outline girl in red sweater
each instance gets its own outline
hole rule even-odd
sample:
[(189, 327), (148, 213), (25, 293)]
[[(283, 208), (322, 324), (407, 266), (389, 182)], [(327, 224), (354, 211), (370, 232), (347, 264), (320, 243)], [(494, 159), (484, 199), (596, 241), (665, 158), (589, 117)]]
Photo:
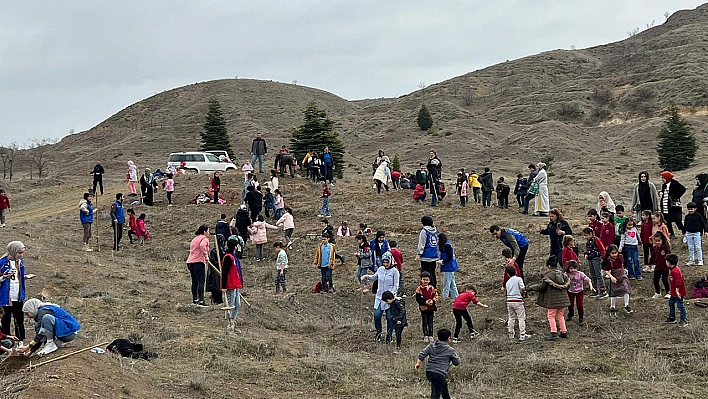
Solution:
[(657, 231), (653, 237), (654, 244), (650, 261), (651, 264), (655, 265), (653, 277), (653, 281), (655, 292), (652, 298), (655, 299), (661, 298), (659, 280), (662, 280), (666, 294), (666, 299), (670, 298), (669, 285), (668, 276), (669, 278), (669, 269), (666, 263), (666, 255), (671, 254), (671, 244), (669, 239), (661, 231)]
[(602, 224), (599, 237), (602, 242), (606, 248), (610, 245), (614, 244), (615, 236), (615, 232), (614, 219), (612, 215), (607, 212), (602, 212), (601, 218)]
[[(641, 229), (640, 236), (643, 248), (644, 258), (644, 262), (645, 266), (650, 265), (649, 261), (652, 247), (653, 247), (652, 236), (652, 211), (646, 210), (642, 211), (641, 218)], [(648, 269), (643, 271), (650, 271)]]
[(474, 338), (480, 334), (474, 330), (472, 321), (467, 308), (471, 302), (478, 306), (485, 308), (489, 307), (476, 299), (476, 288), (472, 285), (465, 286), (465, 292), (462, 293), (453, 301), (452, 308), (456, 321), (455, 331), (454, 335), (453, 342), (460, 342), (459, 335), (462, 325), (462, 319), (465, 319), (470, 334), (470, 338)]
[(574, 238), (570, 235), (565, 235), (563, 238), (562, 262), (564, 272), (568, 272), (567, 262), (570, 260), (575, 260), (579, 264), (580, 262), (578, 257), (573, 248), (575, 244)]

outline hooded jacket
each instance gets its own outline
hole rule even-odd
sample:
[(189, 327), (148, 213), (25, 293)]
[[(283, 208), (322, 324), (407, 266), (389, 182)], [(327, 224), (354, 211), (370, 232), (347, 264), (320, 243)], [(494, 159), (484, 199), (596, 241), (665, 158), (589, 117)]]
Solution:
[(440, 341), (436, 341), (429, 344), (424, 350), (419, 353), (418, 358), (419, 360), (423, 361), (427, 358), (426, 372), (429, 372), (439, 374), (447, 377), (450, 363), (456, 366), (460, 365), (460, 358), (455, 349), (450, 346), (447, 342)]
[(526, 289), (530, 291), (538, 291), (538, 295), (536, 304), (547, 309), (556, 309), (568, 307), (570, 303), (568, 298), (567, 291), (570, 285), (570, 280), (559, 268), (552, 268), (545, 273), (541, 283), (533, 285)]
[(703, 199), (708, 197), (708, 174), (704, 173), (699, 174), (695, 177), (698, 181), (698, 187), (693, 190), (692, 196), (692, 200), (697, 206), (697, 213), (704, 214), (703, 203)]
[(491, 172), (484, 172), (479, 177), (479, 181), (481, 185), (482, 189), (482, 191), (490, 192), (494, 191), (494, 186), (493, 177)]
[(251, 241), (255, 244), (263, 244), (267, 242), (267, 238), (266, 229), (278, 229), (278, 227), (270, 224), (264, 221), (256, 221), (250, 226), (248, 230), (250, 235)]
[(473, 188), (481, 188), (481, 185), (478, 179), (479, 175), (475, 173), (471, 173), (469, 179), (469, 186)]
[(421, 262), (433, 262), (439, 260), (438, 251), (438, 230), (433, 226), (424, 226), (419, 235), (419, 240), (417, 248), (417, 254)]

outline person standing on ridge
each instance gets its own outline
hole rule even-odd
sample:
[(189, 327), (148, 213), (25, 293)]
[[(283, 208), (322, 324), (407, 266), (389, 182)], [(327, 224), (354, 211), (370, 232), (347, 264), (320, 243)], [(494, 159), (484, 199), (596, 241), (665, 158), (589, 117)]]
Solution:
[(97, 195), (96, 189), (97, 185), (100, 185), (100, 194), (103, 195), (103, 188), (102, 175), (106, 172), (102, 166), (100, 161), (97, 161), (97, 163), (90, 174), (93, 175), (93, 189), (94, 195)]
[(263, 164), (264, 158), (267, 153), (267, 149), (266, 142), (262, 137), (262, 133), (257, 133), (257, 137), (252, 141), (252, 147), (250, 152), (252, 155), (251, 164), (254, 168), (257, 159), (259, 163), (259, 173), (263, 173)]

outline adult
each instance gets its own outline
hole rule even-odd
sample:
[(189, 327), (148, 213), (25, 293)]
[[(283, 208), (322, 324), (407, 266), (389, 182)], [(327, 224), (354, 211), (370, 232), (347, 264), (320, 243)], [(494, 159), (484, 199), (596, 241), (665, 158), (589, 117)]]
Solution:
[(266, 141), (262, 137), (262, 133), (257, 133), (257, 137), (252, 141), (252, 147), (250, 152), (252, 155), (251, 163), (254, 168), (257, 159), (259, 163), (259, 173), (263, 173), (263, 167), (262, 167), (265, 155), (267, 154), (267, 150)]
[[(376, 271), (378, 267), (382, 266), (382, 258), (385, 253), (390, 252), (390, 247), (384, 230), (377, 230), (375, 238), (371, 239), (369, 245), (372, 251), (371, 259), (372, 263), (371, 270)], [(362, 234), (361, 230), (359, 234)]]
[(89, 242), (92, 235), (92, 225), (94, 220), (94, 216), (96, 209), (93, 208), (91, 201), (93, 197), (90, 193), (84, 193), (83, 196), (79, 203), (79, 216), (81, 224), (83, 228), (83, 237), (84, 251), (89, 252), (93, 251), (89, 246)]
[(114, 251), (119, 251), (119, 244), (123, 234), (123, 228), (125, 220), (124, 210), (123, 205), (123, 201), (124, 197), (122, 193), (118, 193), (116, 196), (116, 200), (112, 203), (111, 208), (110, 214), (112, 222), (113, 236), (114, 241), (113, 246)]
[(439, 233), (438, 240), (438, 246), (440, 255), (440, 259), (438, 262), (440, 265), (440, 269), (443, 275), (443, 283), (442, 298), (450, 297), (453, 299), (457, 298), (459, 295), (455, 279), (455, 274), (459, 269), (458, 263), (455, 256), (453, 247), (446, 234), (442, 233)]
[(322, 172), (325, 182), (329, 182), (334, 187), (333, 175), (333, 171), (335, 167), (334, 159), (332, 154), (331, 154), (328, 146), (325, 146), (323, 152), (321, 156), (322, 166)]
[(537, 163), (538, 172), (533, 181), (538, 184), (538, 192), (535, 198), (535, 209), (534, 216), (547, 216), (550, 209), (547, 169), (547, 165), (542, 162)]
[(390, 190), (388, 185), (391, 179), (390, 174), (389, 164), (384, 160), (377, 168), (374, 174), (373, 179), (376, 185), (378, 195), (381, 194), (382, 185), (385, 189), (387, 193)]
[(374, 166), (373, 170), (375, 171), (381, 163), (385, 161), (386, 162), (390, 163), (391, 162), (390, 158), (386, 155), (383, 149), (380, 149), (374, 162)]
[[(129, 196), (137, 196), (137, 193), (135, 185), (137, 181), (138, 183), (137, 167), (133, 161), (129, 160), (127, 163), (129, 167), (127, 175), (128, 181)], [(172, 173), (176, 175), (176, 170)]]
[(193, 299), (193, 304), (202, 307), (209, 307), (204, 301), (204, 294), (206, 273), (209, 251), (209, 227), (206, 225), (202, 225), (196, 230), (195, 235), (190, 244), (189, 255), (186, 261), (187, 267), (190, 273), (191, 279), (191, 291)]
[(152, 206), (154, 203), (154, 189), (157, 188), (157, 183), (155, 180), (150, 168), (145, 168), (143, 174), (140, 179), (140, 183), (142, 199), (142, 203), (147, 206)]
[(11, 241), (7, 246), (7, 251), (0, 259), (0, 306), (2, 306), (4, 313), (1, 321), (2, 327), (1, 331), (6, 335), (10, 335), (10, 325), (14, 318), (14, 334), (20, 342), (20, 347), (25, 339), (25, 330), (22, 310), (26, 295), (25, 280), (34, 278), (34, 274), (26, 274), (23, 257), (25, 251), (25, 247), (23, 243), (19, 241)]
[(215, 225), (215, 234), (217, 238), (218, 243), (223, 247), (226, 243), (228, 239), (231, 235), (230, 227), (226, 219), (226, 214), (222, 213), (217, 221)]
[(660, 208), (666, 222), (671, 239), (676, 237), (672, 224), (675, 223), (679, 231), (683, 231), (681, 198), (687, 190), (681, 183), (674, 179), (674, 175), (669, 171), (665, 171), (661, 173), (662, 183), (663, 181), (660, 197)]
[(263, 197), (260, 191), (259, 191), (253, 186), (248, 186), (247, 191), (248, 191), (245, 198), (245, 202), (249, 209), (250, 213), (251, 221), (254, 222), (256, 221), (258, 216), (262, 210), (263, 204)]
[(233, 227), (236, 227), (238, 234), (245, 242), (249, 239), (248, 228), (252, 222), (249, 216), (247, 205), (241, 204), (234, 218)]
[[(426, 167), (427, 171), (428, 187), (430, 191), (431, 197), (431, 206), (436, 207), (438, 200), (438, 195), (440, 191), (440, 183), (442, 168), (442, 163), (433, 149), (429, 153), (429, 158)], [(435, 280), (434, 274), (430, 280), (433, 281)]]
[(645, 171), (641, 171), (638, 176), (638, 181), (634, 186), (632, 201), (632, 211), (635, 212), (636, 218), (635, 220), (640, 220), (641, 212), (645, 210), (653, 212), (659, 210), (659, 202), (658, 193), (655, 185), (649, 181), (649, 174)]
[(427, 271), (430, 275), (430, 282), (433, 287), (436, 287), (436, 265), (438, 260), (440, 259), (438, 253), (438, 232), (435, 226), (432, 217), (426, 215), (421, 218), (421, 223), (423, 226), (419, 234), (419, 238), (415, 260), (420, 262), (420, 271), (423, 272)]
[(708, 200), (708, 174), (704, 173), (696, 175), (695, 180), (694, 189), (692, 193), (692, 200), (697, 206), (696, 213), (702, 214), (701, 215), (705, 221), (706, 216), (704, 204), (704, 200)]
[(538, 228), (540, 234), (549, 236), (550, 240), (550, 249), (549, 256), (555, 256), (557, 264), (563, 267), (562, 260), (562, 254), (563, 246), (562, 242), (565, 235), (572, 235), (572, 231), (568, 223), (564, 218), (561, 211), (557, 208), (553, 208), (548, 212), (549, 222), (545, 229)]
[(607, 191), (601, 191), (598, 197), (598, 202), (596, 208), (597, 214), (601, 216), (604, 212), (614, 215), (616, 212), (616, 205)]
[(494, 190), (494, 186), (493, 177), (489, 167), (485, 167), (483, 173), (479, 176), (478, 180), (481, 185), (482, 195), (482, 203), (484, 208), (491, 208), (491, 203), (492, 193)]
[(34, 339), (26, 346), (19, 349), (18, 353), (29, 356), (38, 350), (44, 342), (44, 347), (37, 353), (40, 355), (45, 355), (53, 352), (64, 346), (68, 342), (73, 340), (81, 326), (79, 322), (68, 312), (55, 304), (42, 302), (40, 299), (32, 298), (27, 301), (23, 306), (22, 310), (26, 316), (34, 320), (35, 324), (34, 328), (36, 333)]
[(106, 172), (102, 166), (100, 161), (97, 161), (97, 163), (90, 174), (93, 175), (93, 190), (94, 194), (97, 194), (96, 189), (98, 184), (100, 187), (100, 192), (103, 196), (103, 188), (102, 175)]
[(215, 204), (219, 204), (219, 197), (221, 181), (220, 180), (220, 174), (217, 170), (217, 172), (214, 172), (213, 176), (210, 182), (210, 186), (212, 191), (213, 191), (212, 203)]
[(497, 225), (492, 225), (489, 229), (490, 232), (495, 238), (499, 240), (512, 251), (512, 257), (509, 262), (512, 266), (515, 261), (519, 269), (519, 277), (524, 278), (523, 270), (525, 258), (529, 248), (529, 242), (526, 236), (516, 230), (509, 228), (503, 229)]
[(274, 196), (275, 190), (279, 190), (279, 184), (278, 173), (276, 169), (272, 169), (270, 172), (270, 177), (268, 182), (266, 182), (266, 187), (270, 189)]
[(274, 169), (280, 170), (279, 171), (280, 178), (281, 177), (285, 176), (286, 168), (289, 168), (289, 173), (291, 178), (294, 178), (294, 170), (293, 165), (294, 157), (289, 153), (280, 153), (276, 155), (274, 166)]
[(393, 258), (390, 252), (387, 252), (382, 255), (382, 266), (378, 268), (375, 274), (371, 275), (363, 275), (360, 282), (369, 281), (377, 281), (378, 285), (375, 296), (373, 311), (374, 324), (376, 331), (376, 341), (381, 341), (382, 329), (381, 318), (385, 311), (387, 323), (386, 345), (390, 343), (395, 326), (391, 314), (390, 305), (385, 301), (381, 299), (384, 292), (389, 292), (394, 293), (398, 291), (400, 276), (398, 271), (394, 266)]
[[(527, 193), (524, 199), (524, 203), (523, 210), (522, 214), (528, 214), (528, 210), (530, 202), (536, 197), (536, 193), (532, 193), (530, 189), (527, 189)], [(529, 172), (529, 176), (527, 180), (529, 187), (535, 179), (538, 174), (538, 171), (533, 163), (528, 165)]]

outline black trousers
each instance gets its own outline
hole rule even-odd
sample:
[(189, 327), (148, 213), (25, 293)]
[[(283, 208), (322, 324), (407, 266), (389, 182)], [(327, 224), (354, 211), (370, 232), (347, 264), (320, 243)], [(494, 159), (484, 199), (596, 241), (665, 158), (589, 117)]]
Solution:
[(661, 280), (664, 286), (665, 291), (668, 295), (669, 291), (669, 283), (668, 279), (669, 275), (669, 270), (663, 271), (653, 271), (653, 284), (655, 289), (655, 293), (661, 293), (660, 289), (659, 280)]
[(201, 262), (194, 263), (188, 263), (187, 266), (191, 276), (191, 292), (193, 297), (193, 301), (203, 301), (204, 299), (205, 277), (206, 279), (205, 270), (205, 264)]
[(4, 314), (2, 318), (2, 332), (7, 335), (11, 335), (10, 328), (11, 321), (14, 319), (14, 327), (15, 325), (14, 335), (21, 341), (25, 340), (24, 315), (22, 308), (25, 302), (16, 301), (12, 301), (11, 306), (3, 306)]
[(398, 324), (395, 328), (396, 343), (396, 347), (399, 348), (401, 347), (402, 339), (402, 332), (404, 328), (404, 326), (400, 326)]
[(118, 224), (114, 222), (112, 222), (112, 227), (114, 231), (114, 232), (113, 236), (114, 240), (113, 250), (119, 250), (119, 244), (123, 234), (123, 224)]
[(426, 336), (430, 336), (430, 337), (434, 336), (433, 330), (434, 316), (435, 312), (432, 310), (421, 310), (422, 326), (423, 335)]
[(519, 267), (520, 275), (521, 278), (524, 279), (524, 274), (523, 269), (524, 265), (525, 257), (529, 248), (529, 244), (525, 247), (520, 247), (520, 252), (516, 257), (516, 262)]
[(93, 189), (94, 195), (98, 195), (97, 191), (96, 193), (96, 188), (98, 184), (100, 187), (100, 193), (102, 196), (104, 191), (103, 188), (102, 175), (94, 175), (93, 182)]
[(421, 272), (426, 272), (430, 273), (430, 283), (432, 286), (437, 288), (436, 283), (436, 263), (435, 261), (431, 262), (420, 261), (421, 267)]
[(448, 390), (447, 377), (441, 374), (427, 371), (426, 373), (426, 377), (431, 384), (431, 399), (450, 399), (449, 391)]
[(643, 248), (644, 259), (644, 263), (645, 265), (649, 265), (650, 256), (651, 254), (652, 244), (642, 244)]
[(524, 201), (525, 195), (516, 195), (516, 198), (519, 208), (522, 208), (524, 205)]
[(492, 192), (490, 191), (482, 191), (482, 203), (484, 207), (491, 207), (491, 202)]
[(470, 333), (474, 332), (473, 324), (470, 316), (468, 310), (464, 309), (457, 309), (453, 308), (453, 314), (455, 318), (456, 322), (455, 330), (454, 334), (454, 338), (458, 338), (462, 325), (462, 320), (463, 318), (466, 322), (467, 327)]

